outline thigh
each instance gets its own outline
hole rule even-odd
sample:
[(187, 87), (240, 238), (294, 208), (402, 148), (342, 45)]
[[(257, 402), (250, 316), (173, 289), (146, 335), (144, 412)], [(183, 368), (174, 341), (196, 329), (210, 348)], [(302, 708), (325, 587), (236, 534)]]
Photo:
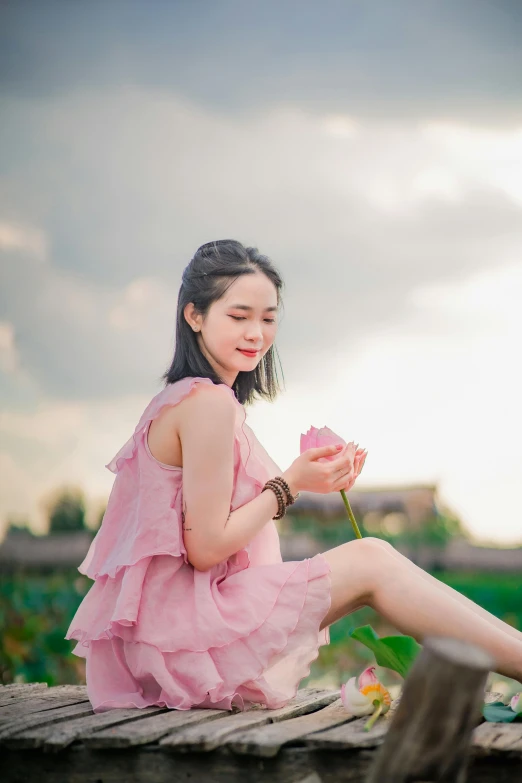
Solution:
[(331, 606), (321, 625), (321, 629), (362, 607), (371, 604), (372, 597), (377, 583), (384, 571), (384, 560), (389, 557), (386, 547), (380, 546), (383, 542), (371, 537), (367, 537), (348, 542), (322, 553), (329, 564), (331, 569)]

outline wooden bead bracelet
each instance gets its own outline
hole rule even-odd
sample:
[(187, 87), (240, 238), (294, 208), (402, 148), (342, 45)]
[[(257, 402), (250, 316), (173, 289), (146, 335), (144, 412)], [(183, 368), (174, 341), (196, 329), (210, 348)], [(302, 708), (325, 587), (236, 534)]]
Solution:
[(280, 519), (285, 515), (287, 506), (292, 505), (300, 495), (299, 491), (294, 497), (291, 493), (289, 485), (282, 476), (276, 476), (265, 483), (262, 492), (266, 489), (272, 489), (274, 492), (278, 500), (278, 512), (272, 519)]

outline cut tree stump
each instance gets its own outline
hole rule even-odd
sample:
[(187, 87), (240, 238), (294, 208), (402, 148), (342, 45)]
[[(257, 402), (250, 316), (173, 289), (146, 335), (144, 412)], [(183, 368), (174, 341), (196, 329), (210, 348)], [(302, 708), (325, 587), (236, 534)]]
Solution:
[(462, 783), (466, 780), (473, 730), (481, 723), (486, 683), (489, 673), (495, 666), (494, 660), (482, 649), (460, 640), (442, 637), (431, 637), (424, 641), (422, 650), (411, 669), (403, 686), (402, 695), (367, 783), (405, 783), (409, 781), (444, 781), (448, 783)]

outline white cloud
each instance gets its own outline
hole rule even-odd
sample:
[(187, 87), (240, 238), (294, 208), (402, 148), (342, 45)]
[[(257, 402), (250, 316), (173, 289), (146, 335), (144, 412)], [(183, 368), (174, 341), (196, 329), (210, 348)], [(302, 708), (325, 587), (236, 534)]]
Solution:
[(253, 427), (283, 470), (299, 453), (299, 435), (311, 426), (329, 426), (348, 440), (356, 440), (370, 452), (359, 484), (370, 486), (419, 482), (438, 482), (442, 498), (457, 511), (477, 538), (505, 543), (522, 543), (522, 511), (519, 494), (522, 471), (522, 420), (519, 414), (522, 385), (520, 366), (520, 340), (522, 333), (522, 264), (517, 263), (477, 275), (466, 281), (425, 287), (412, 293), (413, 311), (406, 312), (402, 320), (360, 339), (356, 349), (340, 354), (334, 366), (310, 364), (310, 382), (294, 386), (273, 412), (265, 404), (251, 413)]
[(46, 256), (48, 251), (47, 244), (47, 239), (44, 233), (34, 228), (10, 222), (0, 222), (0, 250), (5, 251), (10, 250), (27, 251), (36, 257), (42, 259)]
[(353, 139), (361, 132), (361, 125), (355, 118), (344, 114), (334, 114), (324, 116), (321, 120), (321, 124), (326, 134), (333, 137)]
[[(520, 298), (519, 258), (522, 247), (520, 130), (489, 131), (439, 123), (369, 121), (347, 114), (323, 114), (286, 105), (232, 117), (205, 110), (167, 92), (132, 88), (74, 93), (46, 101), (9, 100), (11, 148), (23, 151), (2, 190), (0, 240), (3, 267), (1, 344), (4, 372), (23, 365), (34, 381), (33, 404), (20, 405), (15, 386), (0, 423), (15, 469), (40, 471), (42, 484), (25, 491), (21, 506), (40, 486), (77, 479), (99, 497), (112, 479), (103, 466), (129, 436), (172, 355), (177, 294), (182, 270), (199, 244), (214, 237), (235, 236), (271, 255), (286, 281), (285, 315), (277, 341), (289, 390), (272, 409), (261, 406), (249, 414), (281, 467), (297, 455), (299, 433), (313, 424), (332, 426), (369, 448), (365, 482), (439, 480), (448, 499), (460, 504), (471, 527), (482, 535), (500, 495), (505, 508), (496, 536), (517, 536), (514, 497), (519, 464), (514, 425), (520, 396), (516, 360), (521, 325), (516, 303)], [(503, 470), (478, 462), (477, 420), (490, 437), (501, 437)]]
[(164, 314), (166, 318), (171, 317), (174, 321), (175, 291), (157, 278), (145, 278), (135, 279), (119, 292), (108, 312), (107, 320), (110, 326), (117, 332), (129, 332), (131, 337), (135, 339), (139, 332), (152, 335), (152, 329), (151, 314), (160, 312)]
[(432, 122), (421, 125), (421, 137), (430, 143), (445, 161), (447, 166), (454, 174), (471, 182), (496, 188), (504, 192), (522, 207), (522, 126), (505, 129), (494, 129), (470, 127), (450, 122)]
[(15, 374), (19, 369), (20, 361), (15, 342), (15, 335), (13, 323), (5, 322), (0, 322), (0, 369), (7, 374)]
[[(10, 252), (2, 254), (4, 286), (0, 293), (8, 320), (0, 322), (0, 364), (6, 373), (18, 368), (21, 381), (42, 397), (69, 398), (96, 398), (110, 392), (147, 387), (149, 377), (158, 378), (168, 364), (168, 356), (173, 349), (176, 292), (173, 286), (153, 276), (134, 279), (122, 288), (112, 288), (86, 278), (74, 270), (59, 269), (51, 260), (38, 255), (33, 245), (18, 242), (9, 244)], [(8, 223), (4, 223), (4, 236), (18, 236)], [(28, 234), (40, 235), (37, 229), (30, 228)]]
[(29, 521), (35, 532), (45, 532), (45, 520), (42, 516), (37, 500), (38, 493), (42, 488), (35, 480), (29, 469), (18, 459), (6, 451), (0, 451), (0, 502), (2, 507), (0, 511), (0, 541), (7, 523), (7, 517), (11, 514), (17, 518), (24, 517)]
[(68, 484), (76, 485), (84, 489), (87, 498), (89, 516), (95, 514), (102, 499), (107, 499), (115, 476), (104, 467), (131, 435), (149, 400), (158, 390), (151, 387), (149, 395), (124, 395), (116, 401), (108, 400), (63, 403), (42, 400), (35, 411), (0, 410), (0, 439), (4, 445), (4, 451), (0, 453), (0, 474), (2, 478), (2, 490), (0, 494), (0, 538), (10, 513), (27, 514), (37, 532), (45, 532), (47, 520), (41, 501), (58, 487)]

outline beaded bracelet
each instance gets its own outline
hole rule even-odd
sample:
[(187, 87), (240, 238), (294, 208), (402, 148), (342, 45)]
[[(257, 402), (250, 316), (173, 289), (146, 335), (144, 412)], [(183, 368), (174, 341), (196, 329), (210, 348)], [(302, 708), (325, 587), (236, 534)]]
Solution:
[[(273, 490), (278, 500), (278, 512), (272, 519), (280, 519), (285, 515), (287, 506), (293, 504), (299, 495), (297, 492), (294, 498), (291, 493), (288, 483), (280, 476), (274, 478), (267, 481), (262, 491), (269, 488)], [(282, 485), (284, 487), (286, 498), (284, 496), (281, 487)]]
[(296, 500), (299, 496), (300, 493), (298, 492), (293, 496), (291, 493), (290, 487), (286, 480), (281, 476), (277, 476), (272, 480), (277, 482), (282, 485), (285, 490), (287, 497), (287, 504), (292, 505)]
[(266, 482), (263, 491), (268, 488), (272, 489), (276, 496), (278, 500), (278, 511), (277, 515), (272, 518), (274, 519), (279, 519), (283, 517), (286, 511), (287, 502), (286, 502), (283, 491), (281, 487), (278, 482), (273, 480)]

